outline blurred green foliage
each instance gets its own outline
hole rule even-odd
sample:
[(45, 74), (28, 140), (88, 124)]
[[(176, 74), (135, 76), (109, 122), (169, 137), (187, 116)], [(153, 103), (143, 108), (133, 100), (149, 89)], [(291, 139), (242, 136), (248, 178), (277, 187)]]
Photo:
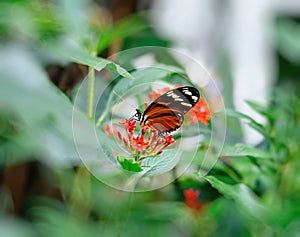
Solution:
[[(147, 20), (139, 15), (134, 15), (114, 25), (106, 23), (105, 19), (89, 19), (94, 14), (88, 14), (95, 6), (92, 1), (37, 1), (8, 0), (0, 2), (0, 112), (0, 165), (2, 182), (8, 169), (24, 164), (36, 162), (40, 165), (48, 184), (58, 190), (60, 196), (55, 198), (50, 195), (29, 195), (22, 202), (22, 211), (15, 216), (11, 193), (3, 184), (0, 189), (0, 237), (17, 236), (134, 236), (138, 235), (149, 236), (293, 236), (300, 235), (300, 159), (299, 141), (300, 137), (300, 103), (299, 94), (281, 89), (275, 90), (270, 107), (266, 108), (253, 102), (249, 102), (250, 106), (264, 116), (267, 121), (266, 125), (259, 124), (251, 118), (235, 111), (227, 111), (228, 116), (241, 118), (264, 136), (263, 142), (255, 148), (240, 143), (233, 146), (225, 145), (222, 156), (212, 170), (205, 176), (198, 172), (182, 177), (171, 185), (163, 189), (145, 193), (128, 193), (115, 190), (105, 185), (92, 176), (80, 163), (73, 141), (72, 126), (72, 101), (49, 81), (45, 68), (49, 64), (65, 65), (71, 62), (76, 62), (97, 70), (105, 68), (119, 75), (130, 78), (135, 75), (122, 67), (100, 56), (115, 40), (124, 39), (123, 49), (138, 46), (158, 45), (167, 46), (168, 42), (158, 37), (148, 24)], [(299, 64), (299, 40), (300, 25), (288, 18), (276, 24), (275, 30), (278, 41), (277, 48), (291, 64)], [(200, 191), (200, 201), (206, 201), (198, 213), (188, 208), (184, 203), (183, 189), (192, 188)], [(191, 166), (198, 167), (206, 148), (202, 143)], [(169, 55), (160, 55), (165, 63), (177, 67), (178, 63)], [(147, 80), (159, 76), (148, 71), (143, 77)]]
[(300, 69), (299, 47), (300, 31), (300, 23), (299, 18), (278, 17), (275, 22), (274, 38), (274, 42), (276, 47), (277, 53), (278, 69), (278, 73), (277, 77), (281, 87), (285, 87), (286, 89), (295, 91), (299, 95), (298, 91), (300, 87), (299, 81)]

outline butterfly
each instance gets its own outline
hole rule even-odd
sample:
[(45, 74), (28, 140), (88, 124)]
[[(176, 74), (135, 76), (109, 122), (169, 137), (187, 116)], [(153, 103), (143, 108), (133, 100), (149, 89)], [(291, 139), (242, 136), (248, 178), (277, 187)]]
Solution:
[(149, 126), (152, 130), (156, 131), (160, 134), (168, 133), (173, 131), (179, 128), (182, 124), (184, 120), (184, 116), (198, 101), (200, 97), (200, 93), (196, 88), (189, 86), (186, 86), (174, 89), (173, 89), (165, 93), (158, 98), (154, 101), (146, 108), (144, 112), (136, 108), (136, 112), (132, 119), (139, 121), (143, 125)]

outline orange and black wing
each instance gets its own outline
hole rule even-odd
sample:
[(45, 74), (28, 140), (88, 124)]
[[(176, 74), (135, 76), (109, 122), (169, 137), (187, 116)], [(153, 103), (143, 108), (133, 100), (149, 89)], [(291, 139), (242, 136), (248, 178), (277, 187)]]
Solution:
[(169, 132), (173, 131), (180, 127), (184, 120), (184, 114), (188, 112), (198, 101), (200, 97), (200, 92), (195, 88), (186, 86), (175, 89), (169, 91), (158, 98), (147, 107), (141, 118), (141, 123), (147, 125), (154, 130), (156, 130), (160, 133)]

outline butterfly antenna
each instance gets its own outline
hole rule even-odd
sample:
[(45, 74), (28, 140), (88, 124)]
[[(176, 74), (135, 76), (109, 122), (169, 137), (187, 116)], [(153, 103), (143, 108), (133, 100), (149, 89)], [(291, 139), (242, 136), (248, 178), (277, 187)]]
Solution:
[(127, 102), (124, 101), (126, 100), (114, 90), (112, 90), (113, 93), (120, 98), (120, 100), (125, 102), (127, 104), (131, 106), (135, 111), (137, 108), (131, 104)]

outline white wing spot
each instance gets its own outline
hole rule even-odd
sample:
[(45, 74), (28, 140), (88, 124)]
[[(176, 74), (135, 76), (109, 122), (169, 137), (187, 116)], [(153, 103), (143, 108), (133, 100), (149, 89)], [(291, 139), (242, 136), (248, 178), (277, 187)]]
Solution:
[(197, 101), (198, 97), (196, 96), (192, 96), (192, 99), (195, 101)]
[(179, 98), (175, 98), (175, 101), (185, 101), (183, 99)]
[(171, 92), (173, 93), (167, 94), (167, 96), (174, 98), (172, 99), (180, 98), (180, 96), (175, 94), (175, 93)]
[(187, 90), (182, 92), (184, 92), (184, 93), (188, 95), (192, 95), (192, 92), (191, 92)]
[(192, 105), (187, 103), (182, 102), (181, 104), (185, 106), (192, 107)]

